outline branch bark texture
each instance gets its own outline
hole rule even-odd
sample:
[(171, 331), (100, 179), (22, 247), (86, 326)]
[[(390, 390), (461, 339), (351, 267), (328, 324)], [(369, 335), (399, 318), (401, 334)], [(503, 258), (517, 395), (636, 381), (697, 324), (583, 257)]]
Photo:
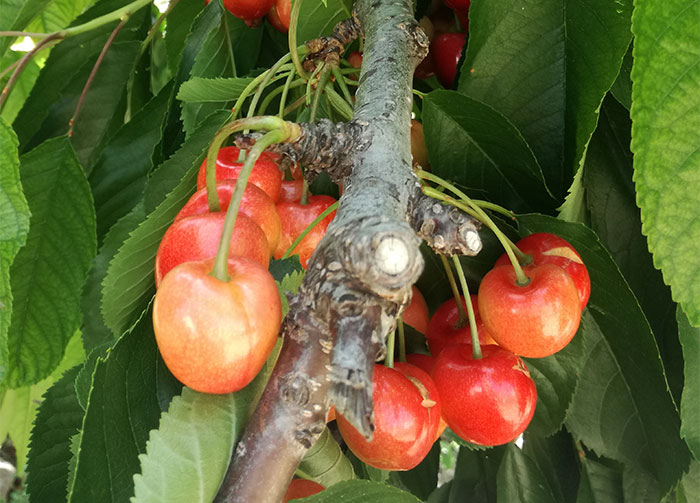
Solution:
[(324, 429), (326, 410), (331, 403), (366, 436), (372, 436), (371, 380), (374, 362), (385, 353), (384, 338), (394, 326), (396, 317), (410, 300), (410, 288), (424, 268), (418, 238), (411, 225), (413, 204), (419, 182), (411, 170), (410, 133), (413, 70), (427, 51), (428, 41), (412, 16), (412, 0), (358, 0), (353, 16), (365, 36), (365, 53), (356, 98), (354, 144), (362, 146), (345, 152), (344, 191), (336, 216), (309, 263), (306, 276), (298, 294), (290, 303), (290, 309), (283, 326), (284, 345), (266, 390), (234, 454), (233, 460), (216, 501), (278, 503), (304, 454), (314, 443)]

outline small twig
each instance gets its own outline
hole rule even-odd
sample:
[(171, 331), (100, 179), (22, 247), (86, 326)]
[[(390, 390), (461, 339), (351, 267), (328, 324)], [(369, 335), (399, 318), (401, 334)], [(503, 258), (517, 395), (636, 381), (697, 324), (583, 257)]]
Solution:
[(123, 17), (119, 24), (115, 28), (106, 42), (93, 67), (80, 96), (74, 113), (69, 122), (69, 127), (68, 136), (72, 138), (75, 123), (77, 119), (86, 95), (108, 50), (119, 32), (129, 19), (129, 13), (123, 15)]
[(0, 31), (0, 37), (21, 37), (42, 38), (46, 38), (52, 34), (42, 33), (29, 32), (19, 31)]
[(2, 111), (3, 106), (12, 88), (21, 74), (23, 70), (34, 55), (49, 44), (55, 41), (59, 41), (64, 37), (59, 33), (54, 33), (42, 40), (20, 60), (7, 83), (0, 94), (0, 111)]

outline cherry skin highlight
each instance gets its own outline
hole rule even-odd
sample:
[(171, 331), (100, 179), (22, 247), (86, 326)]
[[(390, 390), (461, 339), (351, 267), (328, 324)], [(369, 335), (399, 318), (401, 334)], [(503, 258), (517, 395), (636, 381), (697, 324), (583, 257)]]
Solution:
[[(252, 184), (257, 186), (267, 193), (270, 198), (276, 203), (279, 199), (281, 180), (281, 174), (275, 161), (280, 157), (275, 154), (263, 152), (255, 163), (248, 180), (248, 184)], [(243, 162), (238, 162), (240, 151), (237, 147), (224, 147), (219, 150), (216, 163), (216, 181), (229, 180), (237, 179), (243, 166)], [(200, 167), (197, 179), (197, 189), (200, 190), (206, 186), (206, 158)]]
[(469, 442), (481, 445), (499, 445), (512, 441), (526, 429), (534, 413), (537, 399), (536, 387), (523, 361), (517, 356), (498, 346), (488, 345), (482, 347), (482, 358), (474, 360), (472, 356), (472, 346), (467, 344), (447, 346), (436, 359), (432, 375), (441, 398), (442, 414), (449, 427), (461, 438)]
[[(579, 295), (581, 311), (585, 308), (590, 296), (591, 286), (589, 273), (579, 254), (569, 242), (560, 237), (550, 233), (534, 233), (522, 239), (515, 244), (524, 253), (532, 257), (531, 265), (538, 265), (548, 263), (556, 265), (562, 268), (570, 275), (576, 286)], [(510, 260), (505, 253), (496, 261), (495, 266), (510, 264)]]
[(552, 264), (544, 264), (537, 266), (530, 266), (525, 271), (530, 280), (526, 286), (519, 286), (512, 265), (497, 266), (487, 273), (480, 285), (478, 300), (481, 317), (489, 333), (500, 346), (520, 356), (535, 358), (545, 357), (555, 353), (567, 345), (575, 334), (580, 322), (581, 314), (578, 292), (570, 276), (561, 268)]
[[(252, 184), (248, 184), (244, 190), (239, 209), (239, 215), (243, 214), (258, 224), (265, 234), (270, 250), (270, 256), (276, 248), (280, 238), (281, 224), (276, 209), (275, 204), (263, 190)], [(209, 213), (208, 194), (206, 186), (195, 193), (175, 217), (175, 222), (190, 216)], [(217, 183), (217, 191), (221, 213), (226, 213), (236, 186), (236, 180), (225, 180)]]
[(436, 438), (440, 417), (440, 404), (437, 390), (429, 375), (422, 370), (409, 364), (397, 363), (393, 369), (380, 365), (375, 365), (373, 379), (373, 396), (375, 429), (372, 440), (369, 441), (361, 434), (341, 415), (337, 414), (337, 423), (341, 435), (355, 455), (364, 462), (374, 467), (386, 470), (408, 470), (416, 466), (425, 458)]
[(276, 283), (265, 267), (245, 257), (231, 257), (228, 262), (229, 282), (221, 281), (210, 275), (214, 259), (182, 264), (174, 268), (163, 280), (156, 294), (153, 306), (153, 326), (159, 350), (167, 366), (176, 378), (190, 388), (207, 393), (229, 393), (243, 388), (257, 375), (275, 345), (281, 322), (281, 303)]
[[(215, 257), (219, 246), (226, 213), (220, 212), (196, 215), (183, 218), (171, 225), (166, 232), (160, 244), (156, 255), (155, 266), (155, 282), (158, 289), (165, 275), (176, 266), (185, 262), (197, 261)], [(239, 214), (236, 219), (229, 252), (229, 257), (238, 256), (245, 256), (255, 261), (266, 269), (269, 263), (269, 246), (264, 233), (260, 227), (245, 215)]]

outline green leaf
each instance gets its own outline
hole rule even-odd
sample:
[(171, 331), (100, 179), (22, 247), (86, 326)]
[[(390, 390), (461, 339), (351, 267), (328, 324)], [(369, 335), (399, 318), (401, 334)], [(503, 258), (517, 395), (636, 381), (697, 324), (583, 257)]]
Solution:
[(411, 492), (423, 500), (428, 498), (437, 485), (438, 481), (438, 473), (440, 469), (440, 454), (441, 450), (440, 441), (436, 441), (430, 451), (421, 463), (417, 466), (410, 470), (397, 472), (402, 485)]
[(555, 490), (549, 483), (540, 466), (523, 451), (511, 443), (506, 449), (505, 455), (498, 472), (498, 502), (545, 503), (557, 503), (561, 502)]
[(622, 475), (619, 470), (597, 461), (589, 457), (584, 457), (581, 462), (582, 464), (581, 477), (576, 503), (618, 503), (624, 501), (622, 485)]
[(222, 102), (231, 101), (237, 99), (245, 88), (253, 79), (248, 77), (232, 78), (210, 78), (194, 77), (181, 85), (177, 95), (177, 99), (187, 103), (200, 102)]
[(700, 423), (698, 419), (700, 415), (700, 329), (691, 326), (686, 316), (679, 307), (676, 314), (678, 323), (680, 340), (683, 349), (685, 385), (683, 391), (681, 402), (681, 433), (696, 460), (700, 460)]
[(125, 334), (104, 359), (99, 359), (93, 374), (92, 386), (82, 427), (82, 433), (74, 483), (71, 488), (68, 501), (78, 503), (90, 501), (105, 503), (127, 502), (133, 494), (133, 474), (139, 470), (138, 455), (145, 452), (150, 430), (156, 428), (161, 414), (168, 406), (173, 397), (180, 392), (181, 386), (168, 371), (157, 350), (149, 311), (131, 331)]
[(306, 453), (297, 470), (297, 475), (303, 475), (304, 478), (311, 479), (326, 487), (333, 485), (342, 481), (354, 479), (355, 475), (351, 462), (343, 453), (340, 447), (326, 427), (317, 441)]
[(134, 476), (135, 496), (130, 499), (131, 503), (210, 503), (214, 499), (228, 467), (234, 447), (239, 438), (263, 391), (282, 344), (278, 344), (264, 368), (247, 387), (237, 392), (221, 395), (200, 393), (184, 387), (182, 395), (173, 399), (167, 412), (162, 414), (158, 428), (151, 431), (147, 445), (146, 453), (139, 456), (141, 471)]
[(98, 237), (103, 237), (112, 226), (123, 216), (131, 210), (142, 197), (149, 173), (153, 167), (152, 159), (155, 151), (162, 139), (162, 131), (166, 112), (172, 98), (172, 87), (168, 86), (157, 96), (153, 98), (126, 124), (117, 132), (104, 149), (89, 178), (95, 201)]
[(82, 287), (92, 259), (96, 253), (95, 222), (92, 198), (86, 178), (66, 137), (48, 141), (21, 158), (21, 175), (25, 193), (32, 215), (26, 244), (18, 253), (10, 271), (13, 298), (13, 314), (8, 335), (9, 360), (6, 379), (9, 387), (17, 387), (37, 382), (51, 373), (61, 360), (66, 344), (80, 325), (80, 300)]
[(527, 431), (543, 436), (551, 435), (560, 429), (564, 421), (583, 367), (584, 357), (586, 353), (585, 340), (585, 334), (584, 330), (579, 330), (570, 343), (563, 349), (555, 354), (545, 358), (536, 358), (524, 359), (537, 388), (537, 402), (534, 415)]
[(687, 474), (685, 474), (679, 483), (676, 490), (676, 503), (691, 503), (695, 501), (700, 493), (700, 462), (696, 461), (693, 461)]
[(658, 503), (662, 498), (658, 483), (654, 476), (647, 471), (638, 469), (634, 466), (626, 465), (623, 471), (623, 485), (624, 501), (639, 503)]
[(45, 394), (32, 430), (28, 466), (27, 491), (33, 501), (47, 501), (55, 502), (66, 501), (66, 492), (69, 470), (69, 463), (72, 457), (70, 447), (72, 437), (79, 431), (83, 417), (83, 410), (78, 403), (73, 383), (80, 367), (74, 367), (63, 375)]
[(154, 293), (155, 289), (153, 273), (155, 256), (162, 237), (177, 213), (194, 191), (197, 171), (214, 134), (224, 122), (223, 116), (229, 114), (215, 114), (206, 120), (175, 155), (159, 167), (150, 180), (146, 190), (145, 199), (146, 211), (151, 211), (146, 220), (131, 233), (110, 262), (103, 284), (101, 307), (105, 323), (116, 337), (129, 327), (140, 315), (143, 309)]
[(695, 251), (700, 238), (700, 227), (695, 216), (700, 199), (700, 137), (697, 133), (700, 122), (700, 95), (697, 91), (697, 84), (700, 80), (700, 47), (697, 43), (697, 20), (700, 13), (700, 1), (670, 0), (662, 3), (650, 2), (638, 2), (633, 19), (633, 31), (635, 36), (634, 61), (632, 72), (632, 150), (634, 154), (634, 179), (637, 190), (637, 203), (641, 209), (643, 230), (648, 239), (648, 246), (654, 256), (654, 263), (663, 273), (665, 282), (670, 285), (674, 299), (681, 304), (692, 325), (700, 327), (700, 255)]
[(7, 347), (7, 336), (11, 320), (13, 298), (10, 281), (10, 268), (20, 248), (25, 245), (30, 223), (30, 211), (25, 197), (23, 193), (19, 169), (20, 164), (17, 151), (18, 143), (14, 130), (0, 117), (0, 383), (4, 377), (8, 360)]
[(67, 370), (82, 362), (85, 356), (80, 340), (80, 334), (76, 332), (68, 343), (63, 360), (50, 376), (31, 386), (24, 387), (5, 391), (0, 404), (0, 438), (4, 439), (9, 435), (15, 447), (17, 456), (17, 464), (19, 475), (23, 472), (29, 448), (31, 430), (42, 396), (62, 375)]
[[(37, 13), (46, 7), (52, 0), (3, 0), (0, 4), (0, 31), (14, 31), (23, 30), (26, 26)], [(14, 40), (12, 37), (0, 37), (0, 57), (2, 57)]]
[(295, 295), (297, 292), (304, 278), (305, 272), (299, 261), (298, 255), (294, 255), (286, 259), (272, 260), (269, 266), (269, 271), (277, 283), (280, 294), (282, 305), (282, 312), (283, 318), (289, 312), (289, 304), (287, 299), (287, 295)]
[(204, 2), (179, 2), (171, 11), (167, 19), (167, 34), (165, 40), (168, 64), (172, 71), (176, 71), (180, 62), (187, 37), (195, 20), (204, 6)]
[(609, 254), (590, 230), (581, 225), (566, 223), (546, 216), (529, 215), (518, 218), (523, 232), (552, 232), (569, 241), (580, 254), (590, 273), (592, 287), (590, 301), (582, 319), (587, 350), (582, 373), (566, 420), (567, 429), (577, 438), (601, 455), (629, 463), (652, 472), (660, 482), (662, 490), (669, 490), (689, 463), (689, 453), (680, 436), (680, 420), (669, 391), (654, 339), (648, 324), (634, 296)]
[(336, 503), (340, 501), (344, 503), (419, 503), (421, 500), (411, 494), (391, 486), (385, 484), (363, 480), (352, 480), (338, 483), (313, 496), (297, 500), (296, 501), (307, 503)]
[[(33, 59), (28, 61), (17, 81), (15, 82), (2, 110), (1, 117), (10, 123), (14, 120), (29, 94), (40, 72), (40, 68), (36, 61)], [(0, 60), (0, 69), (6, 69), (26, 54), (22, 52), (10, 51)], [(5, 87), (10, 79), (12, 72), (8, 72), (6, 76), (0, 80), (0, 86)]]
[(591, 226), (612, 256), (638, 300), (651, 326), (662, 356), (672, 393), (678, 404), (683, 386), (682, 356), (675, 319), (676, 304), (672, 301), (670, 289), (664, 284), (661, 273), (655, 269), (641, 227), (640, 213), (635, 201), (632, 161), (632, 155), (629, 149), (631, 126), (628, 111), (608, 96), (602, 108), (598, 127), (590, 143), (583, 172), (586, 202), (590, 215)]
[(425, 138), (433, 171), (438, 175), (479, 191), (483, 191), (483, 196), (516, 211), (541, 207), (554, 207), (554, 201), (545, 186), (541, 169), (531, 150), (516, 128), (502, 115), (489, 106), (456, 92), (443, 90), (430, 93), (424, 99), (423, 116)]
[(556, 497), (556, 501), (564, 503), (575, 501), (579, 483), (580, 459), (579, 454), (573, 438), (564, 428), (555, 434), (547, 437), (540, 436), (526, 431), (523, 438), (522, 453), (535, 463), (546, 479), (549, 486)]
[(631, 108), (632, 96), (632, 87), (631, 74), (633, 59), (633, 52), (632, 43), (630, 46), (623, 59), (621, 68), (616, 80), (611, 88), (611, 92), (615, 99), (628, 110)]
[(46, 8), (42, 10), (27, 28), (27, 31), (43, 33), (50, 33), (65, 28), (70, 23), (87, 8), (93, 4), (96, 0), (52, 0)]
[(460, 447), (454, 473), (454, 478), (450, 486), (448, 498), (444, 501), (450, 503), (457, 503), (469, 501), (490, 502), (496, 502), (497, 480), (497, 474), (506, 450), (507, 446), (498, 446), (482, 451), (475, 451), (466, 447)]
[(608, 1), (561, 0), (546, 2), (531, 2), (523, 0), (509, 0), (501, 2), (476, 2), (470, 9), (470, 34), (468, 47), (459, 82), (459, 91), (491, 106), (503, 114), (519, 129), (539, 160), (550, 189), (561, 200), (570, 183), (596, 124), (598, 110), (606, 93), (614, 82), (631, 38), (629, 29), (632, 0)]
[(318, 37), (330, 35), (336, 24), (344, 19), (351, 17), (351, 14), (347, 7), (342, 0), (327, 0), (327, 6), (321, 2), (307, 1), (303, 2), (300, 11), (297, 28), (297, 39), (299, 44)]

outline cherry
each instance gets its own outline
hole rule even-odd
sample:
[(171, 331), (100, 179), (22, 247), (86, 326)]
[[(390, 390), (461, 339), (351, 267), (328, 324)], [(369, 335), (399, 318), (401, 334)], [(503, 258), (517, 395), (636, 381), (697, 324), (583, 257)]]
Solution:
[(375, 428), (372, 440), (368, 440), (360, 433), (341, 415), (337, 414), (337, 422), (340, 433), (350, 449), (359, 459), (373, 467), (386, 470), (408, 470), (414, 467), (424, 459), (435, 440), (440, 418), (440, 405), (437, 390), (429, 375), (422, 370), (409, 364), (397, 363), (393, 369), (380, 365), (374, 365), (373, 394)]
[(290, 25), (291, 11), (291, 0), (275, 0), (273, 7), (268, 11), (267, 17), (274, 28), (283, 33), (287, 33)]
[(234, 16), (247, 22), (253, 22), (265, 16), (271, 8), (275, 0), (224, 0), (224, 7)]
[[(303, 205), (299, 202), (282, 202), (277, 204), (277, 209), (282, 225), (280, 241), (273, 255), (276, 259), (281, 258), (294, 241), (323, 211), (336, 202), (334, 198), (324, 195), (309, 196), (309, 204)], [(301, 265), (305, 268), (314, 250), (324, 235), (328, 226), (336, 214), (334, 210), (314, 227), (297, 246), (291, 254), (299, 254)]]
[(288, 487), (283, 499), (283, 503), (287, 503), (291, 500), (302, 498), (316, 494), (324, 490), (324, 486), (311, 480), (303, 479), (293, 479)]
[(481, 283), (478, 295), (478, 301), (481, 317), (489, 333), (500, 346), (518, 355), (535, 358), (548, 356), (555, 353), (567, 345), (575, 334), (580, 322), (581, 314), (578, 293), (571, 277), (561, 268), (552, 264), (528, 266), (526, 273), (530, 280), (528, 285), (519, 286), (512, 265), (497, 266), (486, 274)]
[(444, 33), (435, 37), (431, 45), (430, 52), (432, 52), (435, 64), (435, 71), (440, 82), (447, 88), (451, 88), (457, 73), (457, 69), (463, 48), (466, 42), (466, 35), (463, 33)]
[(411, 152), (413, 159), (413, 164), (414, 168), (418, 166), (429, 171), (430, 168), (429, 161), (423, 130), (422, 124), (414, 119), (411, 119), (411, 130), (410, 134), (411, 144)]
[[(279, 199), (281, 180), (281, 175), (275, 161), (280, 157), (271, 153), (263, 152), (255, 164), (248, 179), (248, 183), (255, 185), (262, 189), (276, 203)], [(237, 179), (244, 163), (238, 161), (240, 150), (236, 147), (224, 147), (219, 150), (216, 163), (216, 178), (217, 182), (229, 179)], [(205, 187), (206, 183), (206, 158), (200, 167), (197, 179), (197, 189), (199, 190)]]
[[(580, 301), (581, 311), (585, 308), (590, 296), (591, 285), (588, 271), (580, 256), (569, 242), (560, 237), (550, 233), (534, 233), (522, 239), (515, 244), (524, 253), (532, 256), (532, 264), (537, 265), (547, 263), (557, 265), (566, 271), (571, 277), (577, 289)], [(495, 266), (510, 264), (507, 254), (503, 254), (496, 262)]]
[(281, 323), (281, 301), (275, 281), (266, 268), (245, 257), (229, 257), (227, 269), (231, 280), (220, 281), (209, 274), (213, 265), (213, 259), (179, 264), (164, 278), (156, 294), (153, 306), (153, 327), (160, 352), (167, 366), (176, 378), (190, 388), (207, 393), (228, 393), (245, 387), (261, 369), (275, 344)]
[[(433, 356), (438, 356), (445, 347), (452, 344), (461, 343), (467, 343), (471, 344), (471, 331), (468, 323), (466, 320), (463, 326), (459, 326), (459, 311), (457, 307), (457, 303), (454, 298), (450, 298), (438, 307), (430, 320), (426, 334), (426, 340), (430, 351)], [(480, 317), (476, 295), (472, 294), (470, 297), (472, 302), (480, 344), (496, 344), (486, 328)], [(461, 297), (463, 307), (466, 314), (466, 306), (464, 301), (464, 297)]]
[[(275, 204), (266, 193), (253, 184), (247, 184), (239, 208), (239, 214), (245, 215), (258, 224), (265, 234), (270, 250), (270, 255), (274, 252), (279, 241), (281, 226), (280, 220), (276, 210)], [(206, 187), (196, 192), (188, 201), (175, 218), (175, 222), (187, 217), (200, 214), (205, 214), (209, 212), (208, 199), (208, 193)], [(217, 191), (221, 213), (227, 210), (236, 185), (236, 180), (225, 180), (217, 183)]]
[[(155, 282), (157, 289), (167, 273), (177, 265), (186, 262), (202, 260), (215, 257), (222, 234), (225, 217), (225, 212), (217, 212), (196, 215), (183, 218), (172, 224), (165, 233), (157, 251), (155, 263)], [(269, 246), (263, 230), (253, 221), (243, 214), (239, 214), (236, 219), (229, 252), (229, 257), (236, 256), (245, 256), (257, 262), (267, 269), (269, 261)]]
[(278, 202), (293, 202), (298, 203), (301, 199), (303, 192), (303, 180), (283, 180), (281, 183), (280, 197)]
[(470, 0), (445, 0), (444, 4), (453, 9), (456, 15), (459, 20), (461, 26), (464, 31), (468, 30), (469, 25), (468, 18), (468, 12), (470, 5)]
[[(429, 375), (432, 375), (432, 373), (436, 359), (430, 355), (414, 353), (414, 354), (406, 354), (406, 363), (416, 366), (425, 372)], [(447, 426), (447, 424), (441, 415), (439, 426), (436, 435), (436, 439), (442, 435)]]
[(474, 360), (472, 354), (472, 346), (467, 344), (450, 345), (439, 354), (433, 368), (432, 376), (441, 398), (442, 414), (449, 427), (461, 438), (469, 442), (481, 445), (500, 445), (513, 440), (524, 431), (533, 416), (537, 399), (536, 387), (522, 359), (501, 347), (490, 345), (482, 346), (482, 358)]
[(424, 334), (427, 332), (429, 314), (427, 304), (424, 297), (414, 284), (412, 286), (412, 296), (411, 301), (402, 314), (402, 318), (403, 322), (411, 326), (420, 332)]

